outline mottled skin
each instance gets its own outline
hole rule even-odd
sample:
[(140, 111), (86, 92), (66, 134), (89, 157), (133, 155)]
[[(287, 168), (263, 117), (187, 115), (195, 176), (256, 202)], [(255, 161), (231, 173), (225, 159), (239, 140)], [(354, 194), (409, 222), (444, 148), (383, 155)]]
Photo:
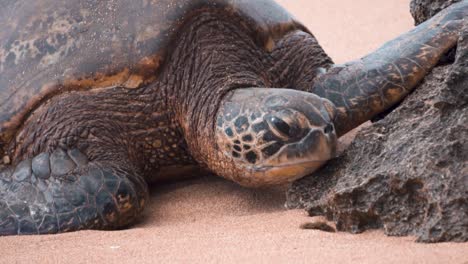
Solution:
[(444, 53), (455, 46), (463, 20), (468, 15), (468, 0), (454, 5), (431, 20), (358, 61), (334, 67), (313, 36), (273, 1), (208, 0), (192, 1), (179, 0), (103, 1), (98, 2), (45, 0), (32, 2), (0, 0), (0, 24), (7, 26), (0, 29), (0, 148), (5, 164), (0, 165), (0, 235), (54, 233), (85, 229), (114, 229), (128, 226), (140, 215), (148, 196), (147, 183), (178, 176), (192, 168), (201, 167), (246, 186), (257, 186), (286, 183), (312, 172), (334, 155), (337, 137), (396, 104), (419, 83)]

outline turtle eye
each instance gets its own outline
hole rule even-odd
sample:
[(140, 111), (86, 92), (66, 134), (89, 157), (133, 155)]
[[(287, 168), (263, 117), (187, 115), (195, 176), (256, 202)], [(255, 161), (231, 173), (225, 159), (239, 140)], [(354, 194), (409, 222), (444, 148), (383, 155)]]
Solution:
[(332, 124), (327, 124), (325, 128), (324, 129), (324, 133), (329, 134), (333, 132), (334, 130), (334, 128)]
[(291, 137), (291, 129), (290, 125), (280, 118), (275, 116), (273, 116), (268, 119), (268, 124), (269, 122), (270, 126), (275, 134), (280, 134), (277, 136), (281, 136), (286, 137), (288, 138)]

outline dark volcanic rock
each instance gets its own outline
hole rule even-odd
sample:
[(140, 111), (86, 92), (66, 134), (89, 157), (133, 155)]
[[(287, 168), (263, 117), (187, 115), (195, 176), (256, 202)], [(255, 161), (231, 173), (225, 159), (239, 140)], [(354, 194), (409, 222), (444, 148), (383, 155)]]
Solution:
[(459, 2), (462, 0), (412, 0), (410, 6), (411, 13), (415, 20), (416, 25), (417, 25), (425, 21), (453, 3)]
[(287, 207), (292, 208), (306, 208), (311, 215), (324, 215), (335, 222), (338, 230), (356, 233), (375, 228), (383, 228), (386, 234), (395, 236), (414, 235), (422, 242), (468, 241), (468, 24), (459, 43), (455, 64), (436, 68), (415, 91), (394, 111), (380, 121), (360, 131), (348, 150), (317, 173), (294, 183), (288, 191)]

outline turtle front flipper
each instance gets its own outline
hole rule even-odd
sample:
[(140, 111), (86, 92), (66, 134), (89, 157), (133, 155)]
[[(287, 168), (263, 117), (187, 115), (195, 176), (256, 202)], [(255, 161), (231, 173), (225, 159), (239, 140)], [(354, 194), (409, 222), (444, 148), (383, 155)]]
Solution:
[(373, 53), (361, 59), (342, 66), (331, 68), (328, 73), (318, 77), (310, 91), (333, 102), (339, 111), (334, 122), (338, 135), (342, 135), (379, 114), (387, 110), (399, 102), (418, 85), (432, 68), (436, 66), (443, 55), (456, 46), (460, 31), (468, 16), (468, 1), (464, 0), (444, 10), (427, 22), (422, 24), (411, 31), (389, 42)]
[(133, 222), (141, 212), (148, 193), (146, 183), (131, 169), (103, 162), (89, 161), (87, 157), (76, 149), (67, 151), (59, 149), (51, 154), (43, 153), (12, 166), (0, 169), (0, 235), (11, 235), (46, 234), (87, 229), (112, 229), (121, 228)]

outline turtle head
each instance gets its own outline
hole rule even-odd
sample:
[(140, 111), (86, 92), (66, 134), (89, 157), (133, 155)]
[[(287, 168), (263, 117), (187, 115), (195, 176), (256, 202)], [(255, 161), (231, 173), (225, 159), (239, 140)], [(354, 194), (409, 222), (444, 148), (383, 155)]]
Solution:
[[(231, 167), (223, 176), (230, 178), (243, 185), (257, 186), (287, 183), (311, 173), (320, 167), (335, 155), (337, 138), (333, 123), (336, 112), (335, 106), (329, 101), (310, 93), (286, 89), (273, 89), (249, 88), (236, 90), (227, 95), (220, 108), (217, 115), (216, 138), (218, 149), (222, 157), (224, 166)], [(237, 175), (225, 175), (233, 172)]]

